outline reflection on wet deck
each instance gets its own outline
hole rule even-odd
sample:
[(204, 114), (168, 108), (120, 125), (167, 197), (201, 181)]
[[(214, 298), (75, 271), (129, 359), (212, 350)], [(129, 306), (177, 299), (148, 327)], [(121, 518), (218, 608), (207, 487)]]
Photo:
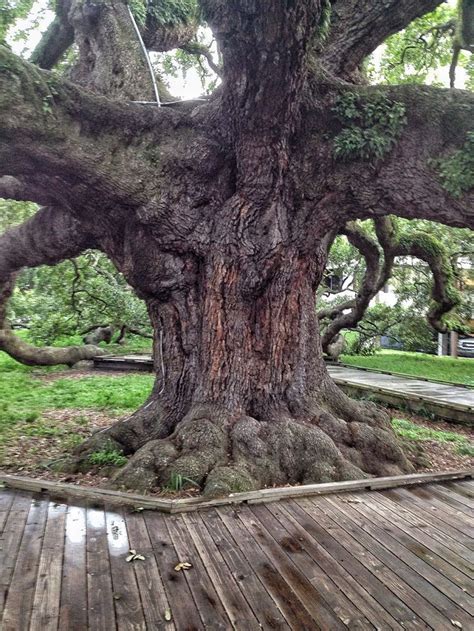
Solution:
[[(197, 629), (430, 629), (472, 628), (473, 602), (473, 481), (462, 481), (370, 492), (348, 493), (288, 500), (263, 505), (222, 507), (174, 516), (150, 511), (135, 512), (99, 505), (54, 503), (47, 495), (11, 490), (0, 490), (1, 567), (0, 572), (0, 611), (2, 631), (50, 630)], [(126, 562), (130, 548), (146, 558)], [(191, 569), (175, 569), (179, 562), (190, 562)]]

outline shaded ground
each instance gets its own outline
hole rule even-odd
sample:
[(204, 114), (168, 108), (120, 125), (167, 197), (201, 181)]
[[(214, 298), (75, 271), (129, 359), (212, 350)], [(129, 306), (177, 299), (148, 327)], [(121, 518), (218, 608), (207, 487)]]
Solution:
[[(4, 473), (96, 486), (105, 486), (114, 472), (127, 461), (124, 457), (114, 452), (98, 452), (95, 461), (90, 463), (90, 471), (78, 474), (69, 474), (61, 470), (61, 466), (74, 447), (91, 435), (127, 415), (125, 409), (119, 412), (105, 409), (87, 409), (68, 408), (43, 410), (37, 417), (16, 421), (3, 427), (1, 434), (3, 444), (0, 453), (0, 471)], [(472, 430), (465, 427), (406, 414), (400, 419), (400, 411), (392, 410), (395, 428), (405, 443), (409, 456), (419, 471), (441, 471), (474, 467), (474, 443)], [(84, 387), (99, 385), (104, 379), (104, 375), (77, 371), (65, 371), (34, 378), (47, 383), (58, 381), (64, 387), (68, 383), (77, 385), (77, 380), (82, 381)], [(176, 479), (168, 489), (156, 489), (157, 494), (180, 492), (183, 480)], [(114, 382), (121, 377), (121, 386), (125, 383), (123, 379), (128, 375), (107, 372), (107, 378)], [(87, 399), (83, 388), (78, 391)], [(192, 489), (185, 494), (197, 492)]]

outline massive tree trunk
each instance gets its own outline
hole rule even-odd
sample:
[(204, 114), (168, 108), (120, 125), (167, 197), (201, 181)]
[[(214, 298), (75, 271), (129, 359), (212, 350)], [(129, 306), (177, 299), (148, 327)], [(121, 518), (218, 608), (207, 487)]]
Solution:
[[(201, 5), (223, 53), (223, 84), (207, 102), (160, 108), (108, 100), (34, 68), (2, 50), (0, 157), (9, 163), (0, 179), (0, 190), (17, 199), (32, 199), (60, 209), (60, 218), (73, 217), (79, 239), (48, 239), (48, 249), (30, 237), (4, 255), (6, 273), (24, 266), (55, 262), (90, 245), (106, 253), (147, 304), (155, 334), (154, 346), (157, 380), (149, 400), (131, 417), (94, 436), (77, 452), (81, 464), (91, 452), (109, 443), (131, 457), (116, 479), (117, 485), (145, 490), (165, 484), (176, 474), (200, 484), (209, 495), (276, 484), (338, 480), (411, 471), (384, 412), (371, 405), (350, 400), (330, 380), (322, 358), (315, 299), (331, 241), (350, 219), (395, 214), (441, 220), (450, 225), (472, 226), (469, 193), (454, 197), (447, 192), (432, 161), (464, 150), (473, 98), (467, 93), (404, 86), (396, 89), (349, 85), (364, 56), (393, 31), (441, 2), (405, 0), (393, 20), (383, 20), (383, 12), (393, 12), (398, 2), (363, 1), (364, 19), (341, 10), (325, 43), (320, 31), (322, 2), (314, 0), (281, 1), (203, 0)], [(372, 155), (365, 145), (338, 159), (348, 132), (364, 124), (376, 105), (379, 152)], [(336, 47), (346, 60), (345, 31), (355, 55), (346, 74), (334, 63)], [(368, 25), (373, 25), (368, 48), (361, 45)], [(355, 3), (334, 2), (336, 8)]]

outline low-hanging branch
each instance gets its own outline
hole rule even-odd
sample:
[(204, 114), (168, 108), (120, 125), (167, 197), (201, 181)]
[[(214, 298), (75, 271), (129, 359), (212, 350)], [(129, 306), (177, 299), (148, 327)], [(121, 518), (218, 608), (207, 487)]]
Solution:
[(104, 354), (104, 350), (94, 345), (77, 346), (61, 348), (55, 347), (37, 347), (24, 341), (14, 333), (7, 319), (7, 306), (14, 289), (16, 274), (24, 267), (36, 267), (43, 264), (53, 265), (69, 257), (76, 256), (86, 249), (94, 245), (93, 237), (82, 230), (78, 222), (69, 215), (55, 208), (42, 208), (31, 218), (22, 224), (0, 235), (0, 350), (5, 352), (18, 362), (28, 365), (57, 365), (61, 364), (72, 365), (80, 361), (90, 359), (98, 355)]

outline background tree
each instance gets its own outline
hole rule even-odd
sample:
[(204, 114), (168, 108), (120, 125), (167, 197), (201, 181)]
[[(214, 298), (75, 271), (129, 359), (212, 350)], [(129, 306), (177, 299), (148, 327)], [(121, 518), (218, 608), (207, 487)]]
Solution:
[[(473, 227), (471, 155), (473, 97), (469, 92), (415, 86), (367, 86), (360, 71), (365, 60), (386, 38), (443, 3), (439, 0), (358, 1), (282, 0), (201, 0), (198, 10), (166, 25), (150, 21), (147, 3), (141, 32), (149, 49), (164, 50), (166, 38), (204, 19), (212, 30), (222, 57), (222, 84), (208, 100), (161, 107), (132, 102), (152, 99), (148, 70), (125, 5), (120, 0), (93, 3), (73, 1), (57, 5), (57, 26), (66, 39), (46, 37), (33, 57), (39, 66), (52, 67), (43, 60), (57, 59), (57, 41), (78, 45), (78, 55), (68, 81), (16, 57), (3, 45), (0, 55), (0, 156), (4, 177), (0, 179), (2, 197), (38, 202), (44, 206), (34, 217), (0, 237), (0, 281), (6, 285), (17, 269), (55, 263), (94, 248), (106, 253), (146, 303), (155, 333), (155, 361), (166, 360), (166, 370), (146, 404), (130, 418), (93, 437), (81, 450), (82, 456), (106, 442), (132, 456), (115, 481), (119, 484), (145, 489), (167, 482), (174, 472), (199, 482), (209, 494), (273, 484), (334, 480), (405, 472), (411, 470), (383, 411), (347, 398), (330, 379), (323, 362), (314, 303), (316, 290), (324, 273), (329, 245), (349, 221), (393, 215), (439, 221), (451, 226)], [(461, 170), (467, 174), (460, 182), (455, 176)]]
[[(342, 353), (343, 345), (334, 343), (344, 329), (355, 330), (359, 335), (353, 346), (355, 351), (364, 352), (376, 349), (376, 337), (387, 334), (400, 344), (403, 340), (405, 350), (435, 349), (434, 333), (453, 330), (466, 333), (472, 312), (472, 292), (459, 292), (466, 280), (466, 266), (471, 267), (474, 253), (469, 231), (446, 227), (426, 221), (386, 218), (375, 222), (375, 229), (371, 221), (348, 224), (343, 231), (345, 235), (338, 236), (330, 251), (325, 287), (321, 286), (319, 292), (323, 298), (320, 302), (319, 318), (324, 329), (322, 340), (324, 349), (328, 354)], [(395, 305), (373, 304), (375, 298), (391, 282), (398, 296)], [(427, 324), (423, 325), (423, 318), (427, 318)]]

